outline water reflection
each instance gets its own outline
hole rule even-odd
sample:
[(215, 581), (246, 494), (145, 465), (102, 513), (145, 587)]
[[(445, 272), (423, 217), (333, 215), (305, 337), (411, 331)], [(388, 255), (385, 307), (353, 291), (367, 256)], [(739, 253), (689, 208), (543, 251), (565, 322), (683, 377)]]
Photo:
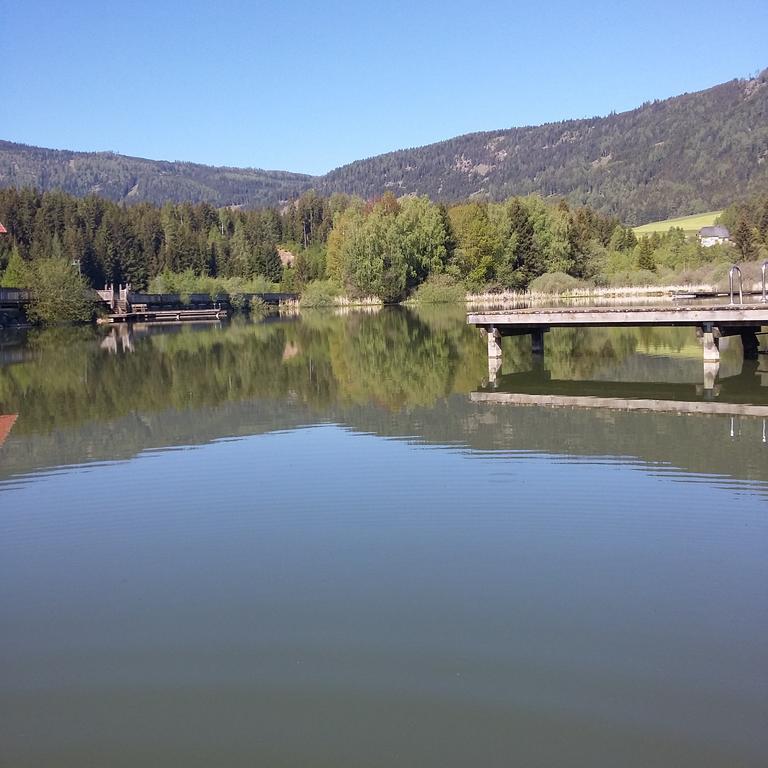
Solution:
[[(485, 345), (460, 311), (385, 311), (374, 314), (312, 314), (260, 323), (33, 332), (6, 342), (12, 353), (0, 370), (0, 519), (0, 678), (0, 761), (15, 766), (253, 765), (452, 766), (560, 765), (755, 768), (764, 764), (768, 612), (765, 598), (768, 482), (766, 420), (752, 416), (541, 406), (542, 397), (622, 397), (766, 407), (764, 368), (737, 364), (724, 351), (722, 372), (707, 402), (695, 338), (685, 330), (553, 331), (535, 370), (527, 340), (505, 339), (505, 364), (496, 389), (478, 386), (487, 375)], [(498, 407), (472, 400), (472, 392), (500, 393), (528, 392), (537, 405)]]
[[(4, 348), (13, 352), (0, 370), (0, 414), (19, 414), (0, 451), (0, 476), (61, 464), (129, 457), (145, 449), (295, 428), (312, 423), (339, 423), (364, 432), (422, 440), (429, 445), (504, 446), (511, 432), (545, 450), (558, 451), (561, 434), (574, 431), (574, 449), (589, 454), (616, 452), (678, 462), (678, 466), (698, 466), (708, 454), (705, 421), (688, 421), (673, 441), (646, 441), (645, 436), (669, 431), (674, 412), (707, 415), (763, 416), (768, 405), (768, 360), (743, 361), (738, 349), (724, 346), (719, 375), (702, 376), (700, 347), (691, 329), (559, 329), (548, 334), (545, 356), (532, 356), (526, 339), (505, 339), (504, 368), (489, 385), (484, 342), (459, 309), (429, 308), (422, 311), (395, 310), (339, 316), (321, 312), (306, 313), (300, 318), (270, 318), (264, 323), (234, 322), (230, 324), (119, 326), (104, 331), (63, 329), (4, 336)], [(559, 412), (549, 428), (551, 405), (600, 405), (656, 411), (622, 429), (626, 439), (608, 438), (599, 426), (600, 416)], [(488, 414), (481, 400), (517, 394), (517, 402), (534, 406), (535, 414)], [(731, 462), (714, 453), (706, 459), (716, 473), (724, 462), (739, 476), (755, 462), (746, 449)]]
[(488, 385), (472, 394), (473, 402), (576, 407), (610, 408), (620, 410), (637, 410), (740, 415), (768, 417), (768, 359), (739, 361), (738, 369), (733, 365), (727, 375), (718, 377), (720, 364), (705, 365), (703, 382), (697, 383), (675, 380), (675, 374), (680, 372), (673, 369), (671, 380), (663, 381), (643, 379), (631, 380), (621, 377), (614, 380), (603, 378), (594, 380), (576, 379), (557, 379), (540, 363), (528, 371), (502, 375), (498, 373), (491, 375)]

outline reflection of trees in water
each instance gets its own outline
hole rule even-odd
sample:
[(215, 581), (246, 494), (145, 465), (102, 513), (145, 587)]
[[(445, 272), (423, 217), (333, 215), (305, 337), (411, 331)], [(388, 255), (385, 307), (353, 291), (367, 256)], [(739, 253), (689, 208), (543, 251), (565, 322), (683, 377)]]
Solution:
[(387, 312), (375, 318), (363, 316), (346, 325), (343, 333), (331, 336), (331, 361), (341, 397), (345, 400), (361, 403), (372, 402), (395, 410), (412, 405), (427, 405), (452, 392), (453, 376), (459, 357), (458, 350), (450, 334), (442, 330), (433, 331), (424, 323), (408, 312)]
[[(133, 335), (129, 352), (121, 345), (112, 345), (115, 355), (100, 348), (103, 335), (93, 329), (53, 329), (28, 335), (29, 360), (3, 368), (0, 378), (0, 412), (21, 414), (16, 431), (42, 431), (68, 424), (116, 418), (130, 413), (185, 409), (260, 398), (289, 398), (320, 410), (338, 403), (377, 404), (391, 411), (432, 404), (452, 393), (469, 393), (487, 374), (485, 343), (477, 330), (467, 325), (462, 307), (430, 308), (416, 310), (386, 309), (377, 314), (351, 314), (342, 317), (314, 311), (297, 320), (261, 323), (235, 322), (225, 327), (166, 329)], [(621, 360), (634, 353), (641, 340), (644, 346), (690, 344), (685, 330), (592, 329), (588, 331), (556, 330), (546, 336), (546, 364), (558, 378), (585, 377), (609, 360)], [(505, 370), (526, 370), (531, 364), (530, 341), (524, 337), (505, 340)]]
[[(606, 364), (611, 365), (624, 361), (641, 350), (654, 350), (661, 354), (667, 354), (691, 347), (695, 342), (694, 330), (687, 328), (598, 328), (585, 329), (573, 328), (555, 328), (545, 335), (545, 365), (555, 379), (582, 379), (594, 377)], [(504, 340), (504, 371), (526, 371), (530, 366), (530, 337), (524, 336)]]
[(258, 324), (240, 323), (207, 329), (182, 328), (179, 332), (133, 337), (130, 354), (123, 345), (110, 345), (119, 354), (111, 354), (100, 347), (101, 336), (91, 329), (64, 329), (35, 333), (27, 342), (33, 359), (4, 369), (0, 384), (0, 409), (23, 414), (18, 427), (26, 431), (39, 431), (82, 421), (112, 419), (128, 413), (188, 408), (263, 397), (279, 398), (288, 396), (319, 408), (338, 401), (358, 402), (373, 401), (393, 409), (428, 403), (453, 391), (456, 371), (472, 360), (477, 368), (466, 391), (482, 377), (484, 354), (475, 334), (460, 321), (432, 330), (428, 324), (409, 311), (394, 310), (372, 315), (309, 314), (304, 320)]
[[(486, 375), (486, 352), (482, 336), (457, 312), (384, 310), (378, 315), (336, 317), (327, 313), (305, 314), (301, 320), (255, 324), (235, 322), (226, 327), (135, 332), (131, 352), (116, 344), (116, 355), (101, 348), (102, 335), (91, 329), (63, 329), (29, 334), (29, 360), (0, 370), (0, 413), (21, 413), (2, 451), (2, 473), (25, 472), (41, 466), (130, 456), (146, 448), (207, 442), (225, 436), (254, 434), (328, 420), (362, 431), (443, 445), (460, 444), (484, 452), (537, 451), (578, 455), (630, 455), (696, 472), (720, 473), (742, 478), (765, 479), (765, 449), (757, 420), (736, 420), (736, 436), (731, 437), (726, 417), (583, 411), (564, 409), (491, 407), (470, 403), (467, 396)], [(637, 350), (690, 344), (685, 329), (638, 333), (627, 329), (596, 329), (589, 331), (554, 331), (547, 339), (546, 364), (565, 378), (590, 377), (602, 366), (618, 364)], [(529, 339), (506, 339), (504, 369), (530, 370), (531, 359)]]

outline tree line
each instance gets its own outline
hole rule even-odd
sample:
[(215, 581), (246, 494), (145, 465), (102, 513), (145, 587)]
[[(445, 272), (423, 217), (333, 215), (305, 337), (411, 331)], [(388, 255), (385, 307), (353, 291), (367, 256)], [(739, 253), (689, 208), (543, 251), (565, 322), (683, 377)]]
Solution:
[[(214, 207), (206, 203), (123, 206), (95, 196), (78, 198), (59, 191), (40, 192), (29, 189), (0, 189), (0, 218), (10, 233), (0, 241), (0, 267), (5, 285), (22, 279), (26, 265), (49, 259), (73, 264), (91, 286), (128, 282), (140, 289), (162, 274), (190, 271), (199, 276), (259, 278), (300, 287), (313, 280), (331, 279), (352, 295), (377, 295), (386, 300), (398, 300), (434, 273), (445, 272), (474, 286), (525, 287), (532, 278), (546, 271), (560, 270), (584, 275), (592, 241), (607, 244), (618, 222), (585, 208), (571, 209), (566, 204), (552, 205), (536, 197), (510, 199), (502, 203), (473, 202), (447, 207), (420, 196), (397, 199), (390, 192), (375, 202), (344, 195), (324, 197), (310, 190), (284, 209), (266, 208), (254, 210)], [(284, 267), (277, 253), (282, 246), (294, 255), (292, 266)]]
[[(640, 239), (617, 219), (562, 200), (546, 200), (538, 196), (512, 197), (500, 203), (472, 200), (449, 206), (422, 197), (385, 195), (374, 201), (338, 194), (325, 197), (311, 190), (281, 209), (215, 208), (207, 203), (181, 203), (121, 205), (95, 196), (78, 198), (59, 191), (41, 192), (30, 189), (0, 189), (0, 218), (9, 232), (0, 238), (0, 282), (6, 286), (22, 286), (43, 279), (40, 270), (74, 270), (92, 287), (129, 282), (137, 289), (173, 283), (173, 275), (185, 274), (195, 279), (256, 280), (273, 288), (302, 291), (309, 284), (324, 281), (352, 297), (376, 296), (385, 301), (398, 301), (435, 276), (474, 291), (523, 290), (545, 273), (556, 273), (600, 284), (650, 282), (655, 274), (699, 266), (718, 257), (733, 258), (721, 249), (704, 249), (680, 230)], [(768, 196), (728, 208), (722, 219), (742, 237), (736, 242), (743, 258), (758, 257), (768, 245)], [(281, 262), (280, 251), (292, 254), (291, 264)]]

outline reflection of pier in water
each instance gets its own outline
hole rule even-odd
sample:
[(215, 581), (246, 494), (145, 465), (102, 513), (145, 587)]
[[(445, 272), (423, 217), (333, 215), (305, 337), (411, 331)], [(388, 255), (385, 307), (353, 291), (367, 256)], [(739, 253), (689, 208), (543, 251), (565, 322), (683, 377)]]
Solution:
[(210, 322), (201, 322), (187, 321), (178, 323), (170, 322), (161, 324), (147, 323), (115, 324), (109, 326), (109, 332), (104, 335), (100, 343), (101, 349), (113, 354), (120, 352), (126, 353), (135, 351), (134, 345), (136, 341), (142, 338), (152, 336), (175, 334), (188, 331), (197, 328), (207, 329), (223, 327), (224, 323), (220, 321)]
[(567, 408), (593, 408), (614, 410), (735, 415), (768, 417), (768, 360), (744, 361), (740, 373), (716, 381), (716, 371), (705, 377), (704, 384), (651, 382), (593, 381), (554, 379), (542, 366), (523, 373), (515, 373), (492, 377), (488, 385), (470, 394), (472, 402), (527, 406), (531, 405)]
[(0, 331), (0, 367), (12, 365), (29, 361), (36, 357), (35, 352), (26, 345), (27, 334), (26, 329), (21, 330), (17, 329)]

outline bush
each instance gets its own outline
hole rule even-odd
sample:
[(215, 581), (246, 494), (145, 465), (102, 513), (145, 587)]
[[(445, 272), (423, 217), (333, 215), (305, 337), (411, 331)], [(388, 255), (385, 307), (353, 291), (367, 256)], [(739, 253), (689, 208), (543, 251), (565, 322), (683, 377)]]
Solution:
[(269, 307), (266, 302), (261, 299), (257, 298), (253, 298), (250, 303), (249, 309), (251, 316), (258, 316), (263, 317), (269, 313)]
[(315, 281), (307, 284), (302, 293), (300, 299), (300, 305), (303, 307), (311, 307), (334, 306), (339, 295), (339, 291), (337, 287), (329, 281)]
[(419, 304), (454, 303), (464, 303), (466, 299), (466, 290), (463, 284), (451, 275), (437, 273), (432, 275), (413, 292), (411, 300)]
[(231, 295), (249, 293), (271, 293), (279, 291), (279, 286), (261, 275), (257, 275), (247, 279), (240, 277), (232, 277), (226, 278), (195, 274), (193, 270), (189, 269), (178, 273), (166, 271), (158, 275), (151, 281), (148, 289), (150, 293), (174, 293), (183, 294), (202, 293), (212, 295), (226, 293)]
[(635, 269), (637, 270), (618, 271), (607, 276), (608, 285), (612, 287), (637, 287), (658, 285), (659, 281), (659, 276), (654, 272), (647, 270)]
[(29, 264), (29, 270), (31, 298), (27, 313), (32, 322), (48, 325), (62, 323), (76, 323), (89, 322), (93, 319), (95, 304), (89, 289), (84, 279), (67, 260), (48, 258), (38, 260)]
[(551, 273), (546, 273), (534, 279), (528, 286), (528, 291), (532, 293), (555, 294), (562, 294), (572, 292), (578, 290), (583, 290), (589, 286), (582, 281), (563, 272), (555, 272)]
[(245, 312), (249, 311), (251, 307), (251, 302), (248, 296), (238, 292), (233, 292), (229, 294), (230, 304), (234, 311)]

